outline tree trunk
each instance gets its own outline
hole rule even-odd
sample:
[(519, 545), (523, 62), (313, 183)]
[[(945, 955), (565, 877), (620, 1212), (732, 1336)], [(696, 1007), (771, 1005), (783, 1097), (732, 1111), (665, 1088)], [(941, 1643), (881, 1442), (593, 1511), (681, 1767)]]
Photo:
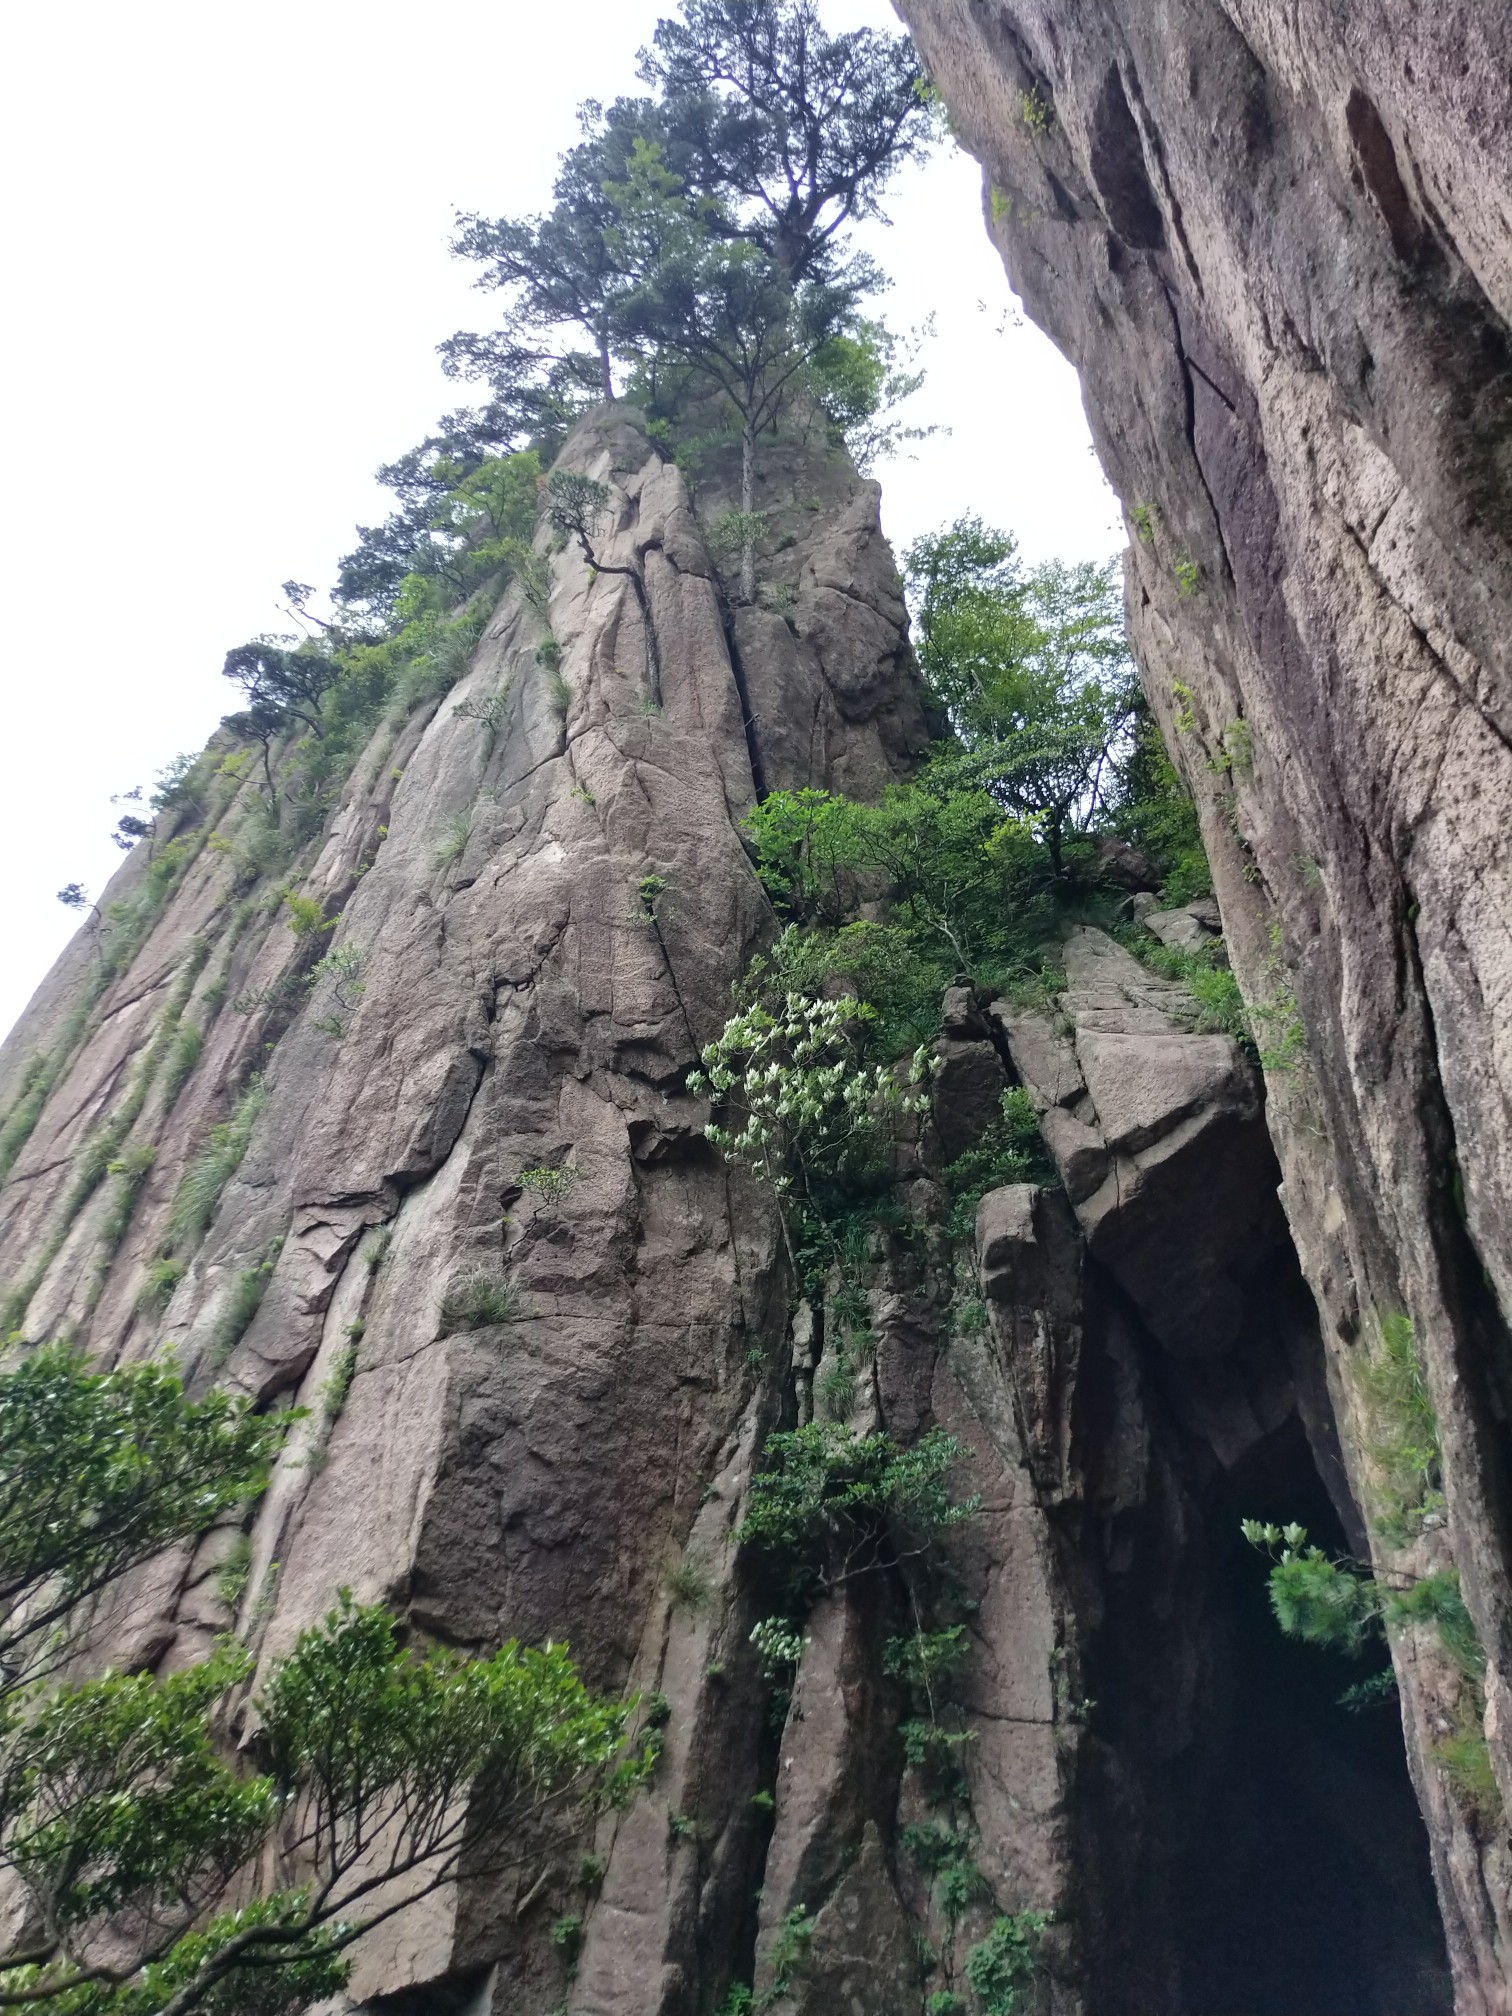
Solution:
[(611, 355), (606, 337), (601, 332), (598, 339), (598, 351), (602, 372), (603, 396), (606, 403), (614, 400), (615, 394), (612, 375)]
[(740, 595), (742, 603), (748, 605), (755, 600), (755, 532), (753, 519), (755, 434), (754, 426), (748, 414), (743, 417), (742, 442), (741, 512), (742, 516)]

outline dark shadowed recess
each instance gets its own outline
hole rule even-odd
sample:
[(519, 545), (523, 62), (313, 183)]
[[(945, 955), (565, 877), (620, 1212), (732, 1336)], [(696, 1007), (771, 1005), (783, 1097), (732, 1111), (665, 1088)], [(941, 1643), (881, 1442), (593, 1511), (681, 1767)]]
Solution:
[(1238, 1531), (1241, 1517), (1302, 1521), (1317, 1544), (1342, 1553), (1347, 1544), (1295, 1414), (1211, 1489), (1206, 1512), (1214, 1649), (1210, 1700), (1199, 1711), (1196, 1741), (1176, 1773), (1175, 1941), (1186, 2012), (1204, 2016), (1448, 2016), (1452, 1995), (1430, 1871), (1427, 1837), (1410, 1785), (1396, 1699), (1351, 1713), (1338, 1698), (1379, 1662), (1355, 1661), (1283, 1638), (1270, 1611), (1263, 1562)]
[(1283, 1637), (1269, 1606), (1266, 1559), (1242, 1539), (1242, 1518), (1299, 1523), (1329, 1553), (1359, 1553), (1364, 1536), (1348, 1541), (1337, 1505), (1349, 1499), (1328, 1423), (1316, 1319), (1288, 1244), (1272, 1246), (1243, 1285), (1248, 1315), (1238, 1344), (1206, 1358), (1177, 1360), (1140, 1333), (1132, 1310), (1109, 1293), (1104, 1338), (1083, 1370), (1084, 1391), (1103, 1396), (1087, 1416), (1093, 1505), (1102, 1507), (1104, 1578), (1086, 1673), (1089, 1739), (1077, 1804), (1087, 1885), (1080, 1903), (1095, 2016), (1449, 2016), (1454, 2005), (1424, 1826), (1411, 1788), (1396, 1696), (1354, 1713), (1339, 1698), (1385, 1662), (1379, 1652), (1357, 1662)]

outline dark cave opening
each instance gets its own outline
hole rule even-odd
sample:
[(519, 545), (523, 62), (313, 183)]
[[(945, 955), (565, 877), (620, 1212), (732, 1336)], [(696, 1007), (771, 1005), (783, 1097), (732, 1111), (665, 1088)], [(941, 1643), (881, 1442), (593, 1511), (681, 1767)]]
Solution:
[(1203, 1492), (1207, 1626), (1205, 1698), (1196, 1705), (1192, 1740), (1172, 1777), (1168, 1810), (1171, 1846), (1169, 1905), (1184, 2016), (1437, 2016), (1452, 2009), (1452, 1996), (1424, 1829), (1409, 1779), (1396, 1697), (1355, 1713), (1339, 1704), (1343, 1692), (1385, 1660), (1357, 1661), (1284, 1638), (1269, 1607), (1266, 1561), (1240, 1534), (1241, 1518), (1300, 1522), (1327, 1552), (1346, 1552), (1344, 1535), (1296, 1414)]

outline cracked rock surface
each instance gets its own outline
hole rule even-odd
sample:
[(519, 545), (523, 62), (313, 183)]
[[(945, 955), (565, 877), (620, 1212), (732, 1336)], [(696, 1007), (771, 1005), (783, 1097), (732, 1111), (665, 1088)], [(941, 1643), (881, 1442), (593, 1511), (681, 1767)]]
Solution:
[[(1147, 694), (1200, 807), (1233, 966), (1256, 1013), (1287, 1215), (1321, 1314), (1352, 1485), (1368, 1508), (1372, 1483), (1354, 1367), (1386, 1314), (1411, 1318), (1440, 1422), (1449, 1517), (1436, 1563), (1456, 1567), (1487, 1661), (1485, 1726), (1504, 1810), (1512, 1803), (1512, 1507), (1506, 1455), (1512, 1380), (1512, 496), (1512, 16), (1500, 5), (1294, 0), (899, 0), (958, 131), (984, 168), (986, 223), (1027, 310), (1078, 367), (1095, 443), (1129, 523), (1128, 607)], [(1403, 1647), (1405, 1716), (1463, 2010), (1505, 2010), (1512, 1955), (1506, 1839), (1468, 1815), (1434, 1756), (1443, 1709), (1422, 1713)], [(1063, 1168), (1081, 1145), (1078, 1184), (1097, 1175), (1092, 1147), (1059, 1121)]]

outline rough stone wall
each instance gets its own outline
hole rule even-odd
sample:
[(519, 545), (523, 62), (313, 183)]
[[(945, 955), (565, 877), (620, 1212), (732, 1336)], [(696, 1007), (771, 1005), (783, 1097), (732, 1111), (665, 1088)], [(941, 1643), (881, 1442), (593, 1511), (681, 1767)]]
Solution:
[[(1512, 1501), (1506, 1476), (1512, 1380), (1512, 1136), (1509, 1132), (1512, 845), (1512, 18), (1479, 0), (1359, 7), (1346, 0), (899, 0), (962, 140), (984, 165), (986, 222), (1026, 307), (1078, 367), (1097, 449), (1127, 513), (1129, 615), (1150, 701), (1199, 804), (1235, 965), (1273, 1053), (1267, 1104), (1291, 1227), (1321, 1313), (1347, 1464), (1362, 1507), (1372, 1506), (1372, 1463), (1353, 1370), (1383, 1313), (1412, 1319), (1443, 1433), (1448, 1525), (1402, 1557), (1373, 1541), (1382, 1572), (1419, 1574), (1453, 1559), (1488, 1658), (1486, 1727), (1504, 1803), (1512, 1796)], [(1396, 1646), (1411, 1753), (1463, 2010), (1506, 2009), (1512, 1949), (1505, 1836), (1465, 1815), (1433, 1756), (1453, 1717), (1455, 1686), (1422, 1643)]]
[[(581, 2009), (686, 2009), (710, 2000), (694, 1956), (735, 1947), (762, 1825), (752, 1809), (762, 1717), (739, 1666), (751, 1620), (725, 1620), (736, 1673), (721, 1690), (705, 1677), (718, 1607), (673, 1613), (665, 1577), (689, 1552), (722, 1590), (742, 1479), (774, 1402), (788, 1307), (771, 1210), (702, 1141), (706, 1108), (681, 1090), (682, 1075), (728, 1016), (732, 985), (772, 924), (738, 828), (763, 762), (775, 781), (875, 792), (916, 758), (924, 733), (895, 565), (877, 527), (877, 490), (822, 448), (774, 447), (758, 499), (772, 520), (762, 576), (787, 592), (731, 621), (680, 472), (660, 458), (631, 410), (611, 407), (579, 428), (562, 460), (611, 486), (598, 557), (642, 572), (654, 654), (630, 582), (538, 537), (550, 565), (549, 608), (507, 595), (458, 685), (374, 739), (310, 856), (285, 878), (340, 920), (332, 933), (298, 937), (265, 878), (238, 908), (231, 843), (260, 787), (227, 784), (189, 863), (127, 969), (100, 990), (99, 925), (82, 930), (0, 1059), (12, 1092), (53, 1079), (0, 1202), (1, 1279), (23, 1338), (75, 1336), (107, 1363), (173, 1345), (193, 1377), (309, 1406), (254, 1521), (239, 1628), (273, 1654), (349, 1586), (456, 1644), (566, 1636), (595, 1684), (663, 1691), (674, 1707), (657, 1786), (604, 1844), (609, 1869), (580, 1974)], [(581, 1901), (565, 1864), (403, 1919), (362, 1951), (354, 1992), (388, 1991), (493, 1963), (499, 2009), (546, 2010), (563, 1992), (545, 1926)], [(200, 1656), (232, 1619), (216, 1580), (235, 1536), (215, 1533), (135, 1588), (117, 1655), (169, 1665)], [(166, 1310), (145, 1312), (140, 1297), (180, 1175), (255, 1071), (266, 1090), (248, 1149)], [(204, 1035), (197, 1063), (166, 1114), (161, 1069), (115, 1150), (155, 1143), (158, 1153), (118, 1246), (102, 1235), (113, 1179), (72, 1210), (70, 1194), (87, 1147), (120, 1114), (170, 1002)], [(445, 1336), (442, 1291), (472, 1270), (514, 1283), (516, 1319)], [(323, 950), (358, 957), (362, 996), (343, 1009), (332, 978), (290, 989)], [(334, 1362), (356, 1340), (356, 1374), (336, 1420), (321, 1399)], [(257, 1313), (239, 1335), (231, 1316), (246, 1275), (267, 1273)], [(680, 1853), (667, 1813), (698, 1811), (704, 1848)], [(143, 845), (107, 894), (129, 899), (150, 873)], [(541, 1166), (569, 1172), (554, 1201), (518, 1179)], [(566, 699), (535, 655), (550, 618)]]

